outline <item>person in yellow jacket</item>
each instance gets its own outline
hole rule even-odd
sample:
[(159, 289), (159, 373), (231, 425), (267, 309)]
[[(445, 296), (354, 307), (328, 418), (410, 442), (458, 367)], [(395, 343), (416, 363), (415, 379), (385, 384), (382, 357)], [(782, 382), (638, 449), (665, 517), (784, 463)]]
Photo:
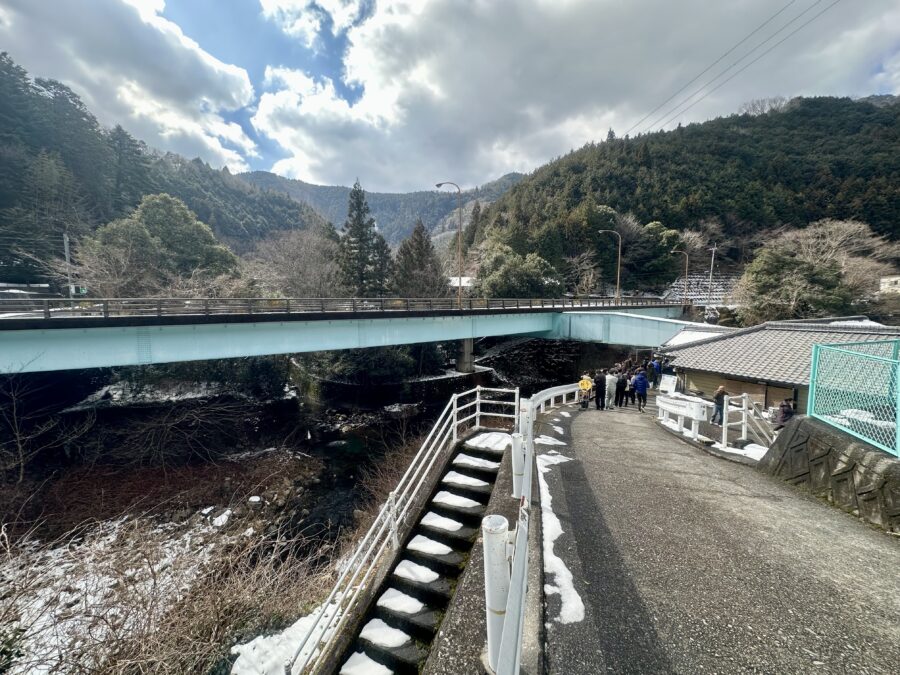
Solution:
[(593, 387), (593, 382), (588, 374), (584, 374), (579, 382), (580, 400), (582, 409), (587, 409)]

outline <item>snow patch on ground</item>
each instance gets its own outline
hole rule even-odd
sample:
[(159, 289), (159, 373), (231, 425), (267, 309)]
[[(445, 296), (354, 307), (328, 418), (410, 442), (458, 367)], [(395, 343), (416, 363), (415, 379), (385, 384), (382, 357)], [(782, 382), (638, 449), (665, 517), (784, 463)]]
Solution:
[(432, 499), (433, 503), (443, 504), (449, 506), (464, 508), (472, 508), (480, 506), (480, 503), (474, 500), (451, 493), (447, 491), (441, 491)]
[(407, 546), (408, 549), (432, 555), (446, 555), (452, 552), (451, 547), (428, 538), (422, 535), (416, 535)]
[(363, 652), (355, 652), (345, 663), (340, 671), (340, 675), (392, 675), (393, 671), (381, 664), (373, 660)]
[(407, 614), (417, 614), (425, 609), (425, 604), (413, 597), (393, 588), (388, 588), (380, 597), (376, 604), (381, 607), (394, 611)]
[(212, 525), (215, 527), (221, 527), (227, 524), (232, 514), (232, 510), (227, 508), (224, 512), (212, 520)]
[(247, 643), (232, 647), (231, 653), (238, 656), (231, 669), (231, 675), (283, 675), (285, 662), (293, 658), (297, 649), (312, 631), (319, 614), (324, 612), (323, 621), (307, 641), (298, 659), (302, 661), (308, 653), (317, 651), (319, 643), (331, 635), (322, 630), (339, 611), (340, 602), (335, 600), (325, 609), (321, 604), (310, 614), (299, 619), (284, 631), (269, 636), (259, 636)]
[(451, 471), (446, 474), (442, 480), (442, 482), (450, 484), (473, 487), (485, 487), (490, 484), (486, 481), (461, 474), (454, 471)]
[(558, 446), (566, 446), (567, 444), (560, 440), (555, 438), (544, 435), (541, 435), (534, 439), (535, 444), (541, 445)]
[(422, 525), (453, 532), (457, 531), (463, 527), (462, 523), (453, 520), (432, 512), (428, 512), (423, 518), (421, 522)]
[(379, 646), (387, 648), (396, 648), (402, 646), (410, 641), (410, 636), (401, 630), (392, 627), (387, 624), (381, 619), (376, 618), (369, 621), (363, 628), (360, 634), (360, 638), (367, 640)]
[(564, 433), (564, 428), (560, 426), (556, 425), (551, 425), (556, 434), (563, 435)]
[(561, 422), (561, 419), (559, 418), (554, 418), (553, 417), (552, 422), (557, 422), (555, 423)]
[(560, 521), (552, 509), (552, 496), (544, 474), (548, 473), (554, 465), (570, 461), (570, 458), (557, 454), (543, 454), (536, 457), (541, 500), (541, 505), (543, 540), (544, 572), (553, 576), (553, 583), (545, 583), (546, 594), (559, 594), (561, 601), (560, 615), (556, 620), (564, 624), (582, 621), (585, 615), (585, 609), (582, 599), (574, 587), (572, 574), (561, 558), (554, 553), (554, 543), (563, 532)]
[(500, 465), (498, 462), (473, 457), (463, 454), (459, 454), (453, 459), (453, 464), (478, 468), (493, 469), (498, 469)]
[(498, 452), (504, 451), (511, 443), (511, 435), (504, 432), (484, 432), (466, 441), (464, 445), (469, 448), (492, 450)]
[(564, 417), (571, 417), (571, 414), (568, 412), (564, 411), (560, 411), (559, 414)]
[(768, 448), (757, 444), (749, 444), (743, 449), (731, 447), (723, 447), (720, 442), (716, 442), (711, 446), (724, 452), (750, 458), (756, 461), (760, 461), (764, 455), (768, 452)]
[(431, 569), (408, 560), (402, 560), (395, 569), (394, 575), (413, 581), (421, 583), (430, 583), (435, 581), (439, 578), (439, 574)]

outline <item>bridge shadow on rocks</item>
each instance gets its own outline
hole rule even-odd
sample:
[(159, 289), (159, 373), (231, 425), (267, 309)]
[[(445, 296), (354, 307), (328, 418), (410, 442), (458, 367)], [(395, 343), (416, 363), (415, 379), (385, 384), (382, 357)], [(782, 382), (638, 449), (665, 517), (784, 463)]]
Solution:
[[(675, 671), (654, 628), (654, 622), (636, 587), (625, 561), (618, 551), (615, 539), (604, 519), (603, 511), (595, 497), (582, 463), (576, 460), (559, 465), (569, 514), (577, 514), (578, 526), (570, 529), (581, 560), (586, 562), (581, 571), (584, 587), (583, 599), (589, 608), (588, 619), (593, 619), (593, 626), (585, 629), (591, 631), (589, 649), (596, 651), (598, 662), (583, 673), (609, 672), (614, 673), (669, 673)], [(569, 673), (583, 672), (574, 667)]]

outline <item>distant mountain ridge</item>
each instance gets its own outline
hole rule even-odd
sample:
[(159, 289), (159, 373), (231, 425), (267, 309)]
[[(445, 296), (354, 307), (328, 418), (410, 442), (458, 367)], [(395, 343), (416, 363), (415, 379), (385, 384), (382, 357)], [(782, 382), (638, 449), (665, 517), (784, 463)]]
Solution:
[[(367, 191), (366, 197), (377, 226), (390, 245), (396, 245), (410, 234), (418, 217), (433, 235), (455, 228), (457, 198), (456, 191), (449, 189), (441, 191), (436, 190), (405, 193), (383, 193)], [(270, 172), (256, 171), (236, 175), (256, 188), (286, 195), (297, 201), (311, 206), (317, 213), (340, 229), (346, 217), (350, 188), (342, 186), (321, 186), (294, 179), (289, 179)], [(462, 198), (465, 225), (471, 212), (471, 206), (476, 200), (484, 206), (492, 203), (524, 178), (524, 174), (511, 173), (473, 189), (463, 191)]]

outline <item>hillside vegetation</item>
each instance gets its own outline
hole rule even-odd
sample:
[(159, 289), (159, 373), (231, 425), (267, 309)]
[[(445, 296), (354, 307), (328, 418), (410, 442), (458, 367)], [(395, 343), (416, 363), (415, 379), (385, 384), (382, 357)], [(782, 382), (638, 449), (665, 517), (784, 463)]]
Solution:
[[(389, 193), (367, 192), (366, 196), (373, 216), (381, 233), (389, 244), (396, 245), (411, 234), (416, 223), (420, 219), (428, 231), (434, 234), (456, 228), (457, 197), (454, 190), (448, 188), (442, 191), (432, 190), (407, 193)], [(328, 221), (338, 225), (347, 217), (347, 206), (351, 188), (340, 186), (321, 186), (283, 177), (269, 172), (257, 171), (239, 175), (249, 184), (272, 192), (286, 195), (300, 202), (309, 204)], [(486, 204), (493, 202), (523, 178), (523, 174), (511, 173), (485, 185), (463, 192), (464, 221), (468, 222), (474, 201)]]
[(155, 152), (120, 128), (104, 129), (77, 95), (59, 81), (32, 78), (4, 52), (0, 56), (0, 280), (22, 282), (39, 279), (46, 263), (63, 255), (63, 233), (68, 233), (75, 243), (101, 225), (130, 214), (145, 195), (165, 192), (182, 200), (223, 241), (239, 252), (252, 248), (256, 240), (276, 231), (324, 224), (322, 218), (309, 207), (276, 193), (264, 192), (231, 175), (227, 170), (216, 171), (200, 160)]
[(737, 115), (634, 138), (618, 139), (612, 132), (604, 143), (592, 143), (536, 170), (486, 210), (467, 238), (477, 242), (489, 236), (492, 228), (518, 230), (519, 253), (535, 251), (556, 262), (554, 250), (545, 251), (547, 229), (562, 234), (579, 209), (604, 204), (623, 214), (632, 214), (640, 222), (658, 221), (675, 230), (694, 228), (704, 221), (716, 221), (725, 236), (737, 239), (779, 226), (800, 227), (823, 218), (853, 219), (868, 223), (875, 232), (895, 239), (900, 235), (900, 104), (895, 97), (880, 97), (865, 101), (836, 98), (795, 99), (782, 108), (758, 115)]

